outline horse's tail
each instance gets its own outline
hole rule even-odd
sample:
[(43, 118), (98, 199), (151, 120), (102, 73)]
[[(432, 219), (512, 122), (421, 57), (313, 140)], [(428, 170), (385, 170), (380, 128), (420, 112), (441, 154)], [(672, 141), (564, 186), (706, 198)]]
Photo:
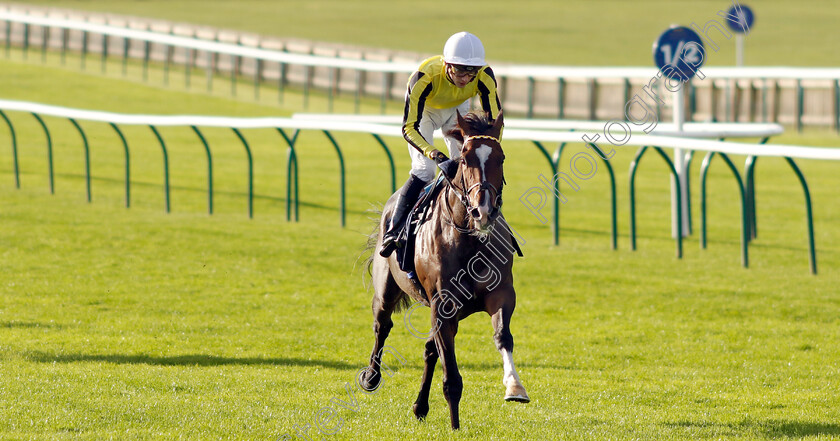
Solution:
[(373, 229), (367, 238), (366, 243), (360, 257), (367, 255), (363, 263), (363, 283), (366, 290), (370, 289), (372, 277), (372, 267), (378, 239), (380, 227), (380, 220), (382, 213), (382, 207), (374, 207), (367, 211), (375, 216), (369, 218), (374, 221), (374, 225)]
[[(381, 206), (375, 206), (367, 211), (372, 215), (370, 218), (374, 224), (373, 229), (367, 238), (365, 246), (358, 259), (360, 259), (367, 254), (363, 262), (363, 283), (366, 290), (369, 290), (372, 285), (372, 267), (376, 251), (380, 227), (380, 220), (384, 210)], [(401, 292), (395, 308), (393, 312), (400, 312), (410, 307), (412, 303), (408, 295)]]

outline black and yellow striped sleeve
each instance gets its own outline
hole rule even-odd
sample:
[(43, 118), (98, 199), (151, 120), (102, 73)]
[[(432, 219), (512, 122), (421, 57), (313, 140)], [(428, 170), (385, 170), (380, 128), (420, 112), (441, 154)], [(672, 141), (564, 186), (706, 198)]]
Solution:
[(488, 113), (491, 119), (496, 119), (500, 113), (501, 105), (497, 92), (497, 84), (495, 76), (491, 68), (487, 67), (479, 73), (477, 80), (478, 95), (482, 109), (483, 110)]
[(428, 157), (435, 148), (426, 140), (422, 136), (419, 131), (419, 126), (428, 97), (432, 91), (433, 86), (430, 76), (420, 71), (416, 71), (409, 80), (406, 95), (402, 132), (404, 137), (412, 146), (420, 151)]

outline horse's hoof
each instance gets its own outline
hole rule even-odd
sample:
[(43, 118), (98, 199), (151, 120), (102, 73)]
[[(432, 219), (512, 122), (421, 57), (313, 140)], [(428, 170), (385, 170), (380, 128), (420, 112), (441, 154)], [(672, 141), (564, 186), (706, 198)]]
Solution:
[(365, 391), (369, 392), (373, 392), (377, 390), (380, 386), (381, 384), (381, 379), (374, 384), (372, 381), (368, 380), (363, 380), (361, 383), (360, 381), (360, 385)]
[(510, 387), (507, 391), (505, 397), (505, 401), (513, 401), (523, 403), (527, 403), (531, 401), (529, 397), (523, 386), (517, 386)]
[(376, 391), (380, 386), (382, 381), (381, 374), (375, 373), (372, 375), (368, 376), (368, 370), (364, 370), (358, 378), (358, 383), (365, 391), (370, 392)]
[(412, 408), (414, 414), (417, 419), (421, 421), (425, 420), (429, 410), (428, 406), (422, 406), (422, 407), (416, 403), (415, 403)]
[(530, 398), (526, 395), (508, 395), (510, 396), (505, 396), (505, 401), (510, 401), (524, 403), (528, 403), (530, 402)]

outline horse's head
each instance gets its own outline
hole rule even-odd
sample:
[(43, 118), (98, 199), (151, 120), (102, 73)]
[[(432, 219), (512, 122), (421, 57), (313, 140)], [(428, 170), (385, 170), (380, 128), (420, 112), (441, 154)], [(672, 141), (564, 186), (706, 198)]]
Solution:
[(479, 234), (488, 234), (500, 212), (502, 201), (502, 188), (504, 183), (503, 164), (505, 156), (500, 143), (499, 138), (503, 125), (503, 118), (500, 112), (496, 120), (489, 120), (486, 114), (471, 113), (464, 116), (457, 114), (457, 130), (463, 138), (460, 168), (456, 182), (460, 178), (464, 194), (463, 201), (466, 206), (468, 217), (471, 221), (471, 228), (477, 230)]

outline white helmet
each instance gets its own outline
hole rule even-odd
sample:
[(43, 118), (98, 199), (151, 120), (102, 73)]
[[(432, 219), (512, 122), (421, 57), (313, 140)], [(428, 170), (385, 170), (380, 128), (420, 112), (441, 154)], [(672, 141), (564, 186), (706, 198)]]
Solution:
[(468, 32), (460, 32), (451, 36), (447, 41), (444, 47), (443, 55), (445, 63), (472, 66), (482, 66), (486, 65), (484, 47), (478, 37)]

